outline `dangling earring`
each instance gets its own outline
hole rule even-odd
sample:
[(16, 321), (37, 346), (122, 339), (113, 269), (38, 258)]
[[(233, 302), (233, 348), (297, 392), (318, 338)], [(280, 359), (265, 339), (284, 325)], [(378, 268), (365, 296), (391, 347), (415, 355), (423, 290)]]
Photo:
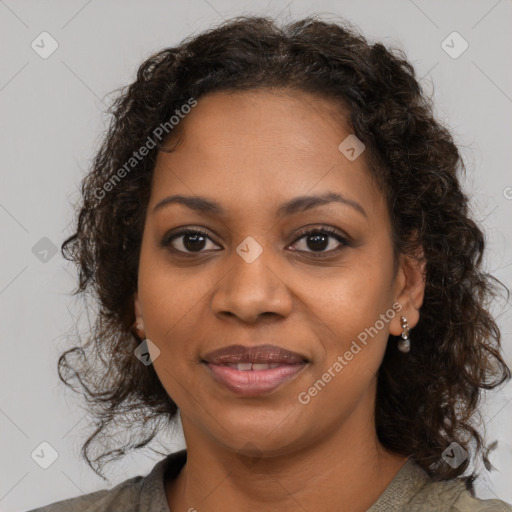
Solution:
[(409, 335), (410, 329), (406, 317), (402, 316), (401, 319), (401, 324), (402, 330), (401, 337), (403, 338), (398, 341), (397, 346), (400, 351), (406, 353), (410, 351), (410, 344)]

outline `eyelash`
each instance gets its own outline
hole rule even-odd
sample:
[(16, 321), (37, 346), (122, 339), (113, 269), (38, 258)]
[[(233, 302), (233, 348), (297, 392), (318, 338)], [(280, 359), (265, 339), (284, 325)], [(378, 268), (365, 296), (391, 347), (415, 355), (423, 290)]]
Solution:
[[(303, 238), (317, 234), (326, 234), (334, 238), (342, 244), (339, 247), (328, 251), (315, 253), (314, 251), (296, 251), (299, 252), (305, 252), (315, 258), (325, 258), (337, 253), (345, 246), (350, 246), (349, 242), (334, 229), (329, 227), (320, 227), (302, 231), (297, 235), (299, 235), (292, 244), (293, 245)], [(183, 236), (191, 234), (203, 236), (213, 241), (207, 232), (200, 229), (188, 229), (170, 236), (166, 235), (162, 241), (161, 245), (166, 248), (175, 253), (179, 253), (180, 255), (193, 256), (197, 254), (200, 254), (205, 251), (199, 251), (195, 252), (191, 251), (187, 252), (176, 249), (171, 247), (171, 242)]]

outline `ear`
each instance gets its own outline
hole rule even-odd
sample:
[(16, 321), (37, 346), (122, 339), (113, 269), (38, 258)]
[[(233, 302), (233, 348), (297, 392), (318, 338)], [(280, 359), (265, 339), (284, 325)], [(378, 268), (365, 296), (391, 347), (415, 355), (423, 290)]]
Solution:
[(142, 310), (138, 296), (138, 292), (135, 292), (133, 297), (134, 299), (134, 304), (135, 320), (133, 328), (134, 332), (142, 339), (145, 338), (145, 331), (144, 322), (142, 314)]
[(402, 316), (406, 317), (408, 325), (411, 329), (419, 322), (419, 311), (423, 303), (425, 289), (426, 275), (425, 271), (426, 261), (421, 247), (413, 256), (401, 254), (395, 282), (395, 302), (398, 302), (402, 307), (390, 323), (390, 334), (397, 336), (401, 334), (402, 329), (400, 320)]

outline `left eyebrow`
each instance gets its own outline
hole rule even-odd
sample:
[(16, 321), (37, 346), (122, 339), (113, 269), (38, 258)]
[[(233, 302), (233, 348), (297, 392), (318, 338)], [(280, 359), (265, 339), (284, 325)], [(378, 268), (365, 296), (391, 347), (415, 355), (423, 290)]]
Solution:
[[(302, 212), (328, 203), (335, 202), (347, 205), (366, 217), (367, 213), (359, 203), (344, 196), (338, 193), (329, 192), (321, 195), (307, 196), (300, 196), (292, 199), (280, 205), (276, 213), (280, 217), (288, 216), (298, 212)], [(226, 211), (218, 202), (199, 196), (192, 196), (174, 195), (163, 199), (156, 204), (153, 210), (153, 214), (164, 207), (174, 203), (183, 205), (197, 212), (214, 215), (225, 215)]]
[(367, 218), (367, 214), (363, 207), (357, 202), (346, 197), (338, 193), (329, 192), (321, 195), (307, 196), (297, 197), (282, 204), (278, 209), (278, 216), (281, 217), (293, 214), (297, 212), (305, 211), (312, 208), (333, 202), (336, 202), (347, 205), (354, 209)]

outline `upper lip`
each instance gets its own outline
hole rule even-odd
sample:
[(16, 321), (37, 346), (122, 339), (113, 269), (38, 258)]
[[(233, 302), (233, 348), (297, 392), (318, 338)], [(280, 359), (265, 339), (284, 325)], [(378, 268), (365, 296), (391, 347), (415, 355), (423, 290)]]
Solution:
[(305, 356), (278, 346), (268, 344), (249, 347), (240, 345), (232, 345), (210, 352), (203, 357), (204, 361), (214, 364), (249, 362), (256, 363), (282, 363), (293, 364), (307, 362), (309, 361)]

